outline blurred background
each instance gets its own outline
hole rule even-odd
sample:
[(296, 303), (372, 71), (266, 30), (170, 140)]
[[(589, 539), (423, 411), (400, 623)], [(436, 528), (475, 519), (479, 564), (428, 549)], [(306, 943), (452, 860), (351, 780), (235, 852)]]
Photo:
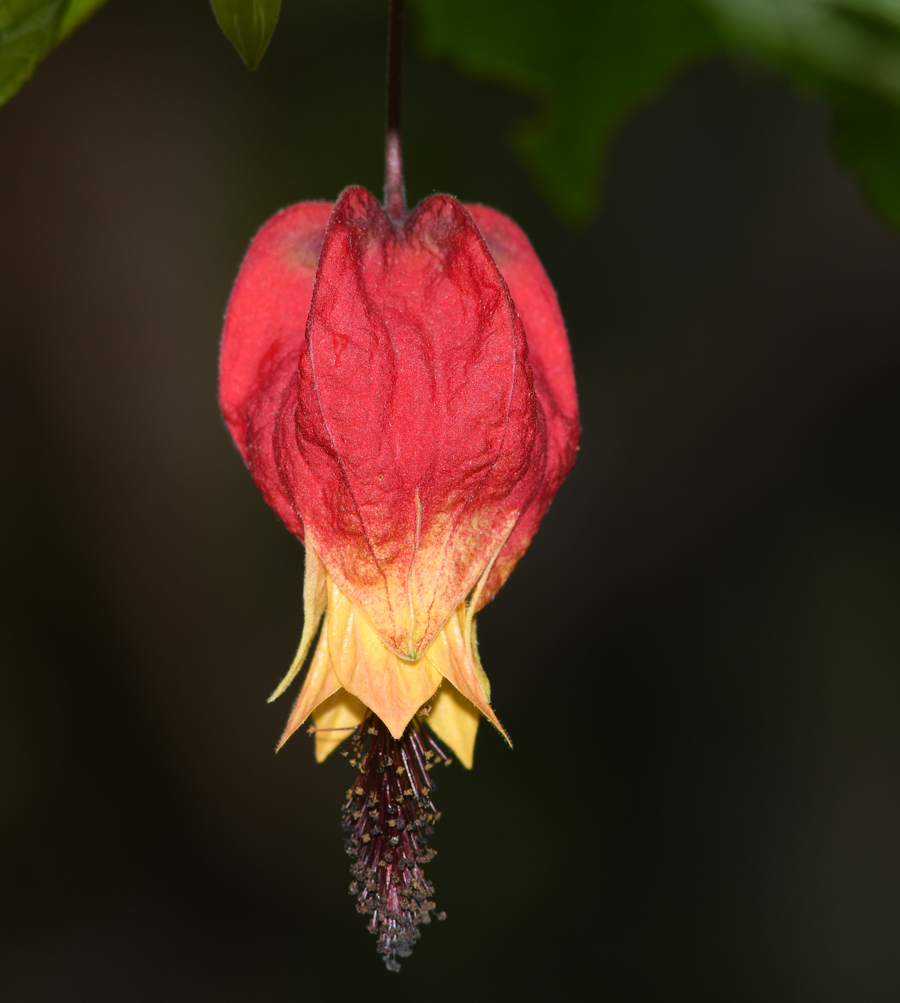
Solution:
[(437, 856), (429, 871), (448, 921), (428, 928), (399, 976), (385, 972), (351, 898), (338, 811), (352, 771), (340, 756), (316, 767), (305, 735), (272, 755), (291, 698), (267, 706), (301, 633), (302, 550), (263, 503), (220, 421), (216, 403), (217, 348), (224, 305), (244, 250), (257, 227), (279, 207), (360, 184), (381, 191), (385, 15), (381, 0), (288, 4), (262, 68), (248, 74), (202, 2), (115, 0), (60, 49), (0, 114), (0, 411), (3, 596), (0, 621), (0, 998), (11, 1003), (95, 1001), (286, 1001), (316, 997), (446, 1001), (591, 994), (605, 1000), (889, 1001), (900, 998), (900, 485), (900, 241), (877, 221), (829, 151), (829, 113), (756, 65), (718, 59), (693, 67), (626, 121), (613, 142), (601, 210), (590, 225), (571, 230), (553, 215), (504, 140), (509, 124), (533, 111), (532, 101), (420, 57), (412, 24), (405, 80), (405, 153), (411, 202), (437, 190), (501, 208), (526, 229), (555, 284), (570, 328), (584, 418), (580, 457), (527, 556), (478, 624), (496, 709), (517, 745), (512, 753), (484, 727), (471, 774), (456, 766), (439, 774)]

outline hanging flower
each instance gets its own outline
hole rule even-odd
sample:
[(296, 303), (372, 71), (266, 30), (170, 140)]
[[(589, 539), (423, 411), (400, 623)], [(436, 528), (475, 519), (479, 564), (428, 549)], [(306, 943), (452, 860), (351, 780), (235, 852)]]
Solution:
[(432, 701), (429, 725), (470, 767), (476, 727), (482, 713), (500, 730), (475, 642), (475, 613), (494, 595), (528, 545), (575, 454), (577, 409), (567, 338), (551, 286), (522, 230), (498, 212), (441, 195), (427, 199), (398, 227), (365, 189), (349, 187), (335, 204), (303, 203), (278, 213), (257, 235), (241, 268), (226, 314), (221, 363), (221, 405), (228, 427), (267, 501), (306, 546), (303, 635), (295, 660), (272, 699), (282, 693), (301, 669), (323, 618), (318, 644), (281, 742), (314, 715), (320, 761), (372, 710), (398, 739), (421, 707)]
[[(568, 343), (553, 289), (525, 234), (496, 210), (435, 194), (402, 219), (392, 218), (368, 191), (352, 186), (335, 203), (305, 202), (276, 214), (253, 240), (235, 284), (226, 315), (220, 370), (220, 401), (231, 434), (268, 503), (306, 547), (303, 634), (295, 660), (271, 699), (285, 691), (316, 647), (280, 743), (312, 716), (320, 762), (357, 728), (353, 757), (361, 771), (344, 815), (354, 854), (370, 855), (381, 885), (362, 882), (361, 900), (381, 933), (380, 948), (390, 962), (406, 951), (434, 903), (417, 867), (428, 851), (411, 843), (419, 816), (428, 824), (430, 788), (424, 773), (443, 752), (421, 729), (416, 716), (428, 705), (427, 726), (470, 768), (481, 715), (506, 736), (491, 706), (489, 683), (479, 660), (474, 615), (493, 597), (524, 552), (573, 460), (578, 436), (577, 406)], [(374, 755), (359, 743), (368, 732), (395, 771), (372, 789), (363, 766)], [(380, 839), (395, 817), (383, 814), (396, 797), (390, 784), (414, 806), (401, 831)]]

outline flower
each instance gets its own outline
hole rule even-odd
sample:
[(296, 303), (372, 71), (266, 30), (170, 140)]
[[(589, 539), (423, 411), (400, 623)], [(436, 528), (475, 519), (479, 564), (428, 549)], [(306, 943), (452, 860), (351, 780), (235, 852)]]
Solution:
[(270, 700), (285, 692), (317, 644), (279, 746), (312, 715), (319, 762), (353, 732), (347, 753), (358, 774), (344, 801), (343, 822), (358, 910), (367, 915), (388, 969), (397, 970), (436, 909), (422, 866), (434, 855), (426, 841), (438, 816), (431, 798), (433, 764), (450, 759), (419, 721), (428, 705), (427, 726), (471, 768), (476, 732), (483, 714), (506, 736), (491, 706), (489, 684), (478, 657), (474, 616), (500, 587), (525, 549), (572, 462), (577, 448), (577, 405), (568, 343), (553, 289), (523, 232), (497, 211), (436, 194), (406, 216), (400, 180), (388, 213), (364, 188), (347, 188), (334, 205), (312, 201), (287, 208), (263, 226), (246, 255), (228, 305), (221, 352), (220, 400), (226, 424), (265, 498), (305, 546), (304, 625), (297, 656)]
[(317, 760), (322, 760), (372, 711), (398, 740), (424, 705), (431, 704), (427, 725), (470, 767), (476, 732), (482, 714), (505, 734), (490, 704), (490, 687), (478, 656), (474, 615), (493, 597), (529, 544), (545, 511), (574, 460), (578, 434), (577, 404), (568, 343), (553, 289), (526, 236), (511, 220), (492, 209), (435, 194), (399, 223), (363, 188), (350, 187), (334, 203), (306, 202), (285, 209), (265, 224), (248, 249), (227, 308), (221, 354), (220, 402), (227, 425), (265, 499), (306, 547), (303, 635), (295, 659), (271, 700), (283, 693), (301, 669), (319, 632), (311, 663), (280, 744), (313, 715)]

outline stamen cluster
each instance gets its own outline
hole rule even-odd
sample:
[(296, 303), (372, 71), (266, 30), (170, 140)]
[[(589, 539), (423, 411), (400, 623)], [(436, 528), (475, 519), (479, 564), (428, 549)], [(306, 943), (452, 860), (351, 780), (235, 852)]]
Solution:
[(342, 811), (342, 825), (348, 836), (344, 844), (352, 860), (350, 893), (357, 897), (357, 912), (371, 917), (367, 929), (378, 937), (378, 949), (390, 971), (400, 971), (398, 959), (408, 957), (420, 935), (419, 926), (430, 923), (432, 914), (441, 921), (446, 914), (435, 912), (434, 889), (421, 868), (435, 856), (425, 838), (433, 834), (433, 824), (439, 817), (430, 796), (435, 784), (429, 774), (436, 762), (452, 762), (434, 738), (414, 719), (398, 741), (377, 716), (371, 715), (357, 727), (346, 753), (358, 773)]

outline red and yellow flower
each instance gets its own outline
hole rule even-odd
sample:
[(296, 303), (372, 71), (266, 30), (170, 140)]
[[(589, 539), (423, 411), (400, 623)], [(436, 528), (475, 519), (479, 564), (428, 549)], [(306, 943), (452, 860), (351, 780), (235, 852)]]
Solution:
[(431, 704), (427, 724), (469, 767), (481, 715), (503, 730), (490, 704), (490, 687), (478, 656), (474, 617), (499, 589), (524, 551), (574, 459), (578, 435), (577, 403), (568, 343), (554, 291), (526, 236), (515, 223), (492, 209), (436, 194), (399, 223), (367, 191), (352, 186), (333, 204), (307, 201), (284, 210), (263, 226), (245, 257), (228, 306), (221, 352), (220, 401), (227, 425), (263, 496), (306, 547), (303, 634), (295, 660), (271, 699), (283, 693), (301, 669), (318, 635), (311, 661), (281, 742), (313, 716), (317, 759), (323, 760), (371, 710), (398, 740), (423, 706)]

